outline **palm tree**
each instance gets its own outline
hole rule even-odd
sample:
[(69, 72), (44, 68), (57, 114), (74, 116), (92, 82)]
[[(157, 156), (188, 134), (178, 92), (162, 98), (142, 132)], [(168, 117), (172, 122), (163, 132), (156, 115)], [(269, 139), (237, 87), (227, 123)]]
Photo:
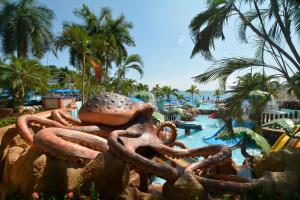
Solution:
[(134, 93), (135, 89), (135, 86), (134, 86), (136, 82), (135, 80), (131, 79), (123, 79), (125, 80), (121, 80), (120, 89), (121, 94), (128, 96), (130, 96)]
[(174, 93), (175, 98), (176, 97), (177, 101), (177, 105), (180, 103), (178, 102), (182, 100), (186, 101), (186, 99), (183, 94), (178, 93)]
[(2, 63), (0, 66), (0, 80), (4, 83), (3, 87), (6, 89), (9, 89), (12, 96), (12, 101), (13, 99), (12, 105), (15, 106), (22, 105), (24, 102), (24, 98), (27, 91), (33, 91), (39, 93), (45, 93), (47, 90), (47, 79), (45, 76), (47, 70), (36, 60), (30, 60), (23, 58), (18, 58), (14, 56), (10, 56), (8, 60), (9, 60), (9, 64)]
[(174, 95), (179, 92), (179, 90), (171, 87), (172, 86), (164, 86), (162, 87), (163, 97), (166, 96), (166, 100), (169, 101), (170, 101), (171, 94), (172, 95)]
[(162, 89), (159, 84), (156, 84), (152, 89), (151, 91), (154, 95), (156, 98), (162, 97), (163, 95)]
[(112, 11), (108, 8), (102, 8), (99, 16), (95, 15), (88, 7), (87, 5), (83, 4), (82, 8), (74, 11), (75, 15), (83, 20), (83, 24), (80, 24), (88, 33), (90, 36), (97, 35), (101, 37), (104, 41), (102, 51), (96, 52), (97, 57), (101, 62), (105, 69), (105, 73), (107, 77), (113, 61), (118, 65), (120, 65), (124, 57), (127, 57), (127, 51), (126, 47), (135, 46), (134, 41), (129, 31), (133, 26), (131, 22), (126, 21), (124, 14), (119, 16), (114, 20), (112, 16)]
[(216, 89), (214, 95), (216, 97), (216, 101), (219, 102), (220, 94), (221, 96), (222, 92), (220, 89)]
[(195, 94), (199, 94), (199, 90), (196, 85), (191, 85), (191, 87), (187, 90), (185, 91), (189, 93), (190, 93), (192, 97), (192, 102), (193, 100), (193, 98)]
[(134, 54), (127, 57), (124, 57), (120, 65), (117, 69), (116, 73), (117, 85), (118, 83), (116, 91), (119, 92), (120, 85), (120, 81), (123, 79), (125, 79), (126, 73), (131, 69), (136, 70), (140, 75), (142, 79), (142, 77), (144, 72), (143, 69), (144, 64), (141, 58), (138, 54)]
[[(263, 74), (257, 73), (253, 74), (249, 73), (241, 77), (238, 77), (238, 84), (232, 87), (230, 91), (233, 95), (225, 100), (224, 101), (229, 110), (228, 115), (231, 114), (231, 117), (241, 119), (242, 112), (241, 111), (242, 104), (244, 100), (248, 100), (250, 102), (251, 106), (249, 118), (256, 122), (257, 129), (260, 128), (262, 112), (266, 104), (272, 95), (276, 95), (279, 89), (279, 83), (276, 81), (275, 76), (267, 76)], [(256, 130), (259, 132), (261, 130)]]
[[(294, 74), (291, 78), (296, 86), (299, 88), (300, 88), (300, 72), (298, 72)], [(290, 94), (294, 93), (293, 90), (293, 88), (289, 86), (288, 87), (288, 91), (287, 89), (288, 94), (292, 95)]]
[(140, 83), (135, 86), (137, 91), (149, 91), (149, 86), (146, 84)]
[(13, 54), (17, 51), (17, 57), (27, 57), (29, 53), (37, 58), (41, 58), (45, 52), (47, 52), (51, 44), (53, 37), (51, 30), (52, 26), (52, 22), (54, 17), (53, 11), (42, 5), (38, 5), (35, 0), (20, 0), (16, 1), (1, 1), (0, 18), (0, 34), (2, 45), (3, 52), (6, 54)]
[[(243, 43), (248, 43), (247, 31), (251, 29), (251, 34), (254, 34), (257, 49), (256, 50), (255, 58), (226, 58), (219, 61), (215, 61), (214, 65), (204, 73), (194, 77), (197, 82), (204, 83), (218, 79), (225, 82), (230, 75), (239, 70), (248, 69), (252, 69), (253, 67), (268, 68), (276, 71), (278, 77), (284, 77), (293, 89), (296, 95), (300, 100), (300, 89), (291, 78), (290, 73), (295, 73), (300, 71), (300, 55), (292, 38), (298, 38), (290, 36), (293, 34), (299, 35), (300, 25), (300, 16), (298, 12), (300, 8), (300, 1), (296, 0), (255, 0), (251, 1), (247, 0), (236, 0), (230, 1), (208, 0), (208, 9), (198, 14), (190, 23), (190, 28), (192, 37), (195, 44), (191, 57), (199, 53), (207, 59), (212, 60), (213, 56), (210, 49), (214, 48), (215, 40), (220, 39), (225, 40), (224, 28), (228, 21), (235, 16), (240, 20), (238, 35)], [(271, 56), (277, 64), (273, 65), (265, 63), (266, 56)]]
[(95, 57), (95, 53), (98, 49), (99, 45), (101, 45), (103, 41), (99, 37), (95, 36), (89, 36), (87, 31), (81, 27), (74, 25), (70, 26), (66, 25), (62, 33), (58, 36), (54, 42), (55, 50), (61, 50), (65, 48), (65, 47), (69, 47), (70, 57), (70, 61), (73, 66), (80, 68), (82, 75), (81, 90), (82, 102), (85, 103), (85, 96), (88, 96), (85, 92), (86, 73), (89, 75), (91, 65), (94, 69), (95, 75), (98, 79), (101, 74), (101, 68), (99, 60)]

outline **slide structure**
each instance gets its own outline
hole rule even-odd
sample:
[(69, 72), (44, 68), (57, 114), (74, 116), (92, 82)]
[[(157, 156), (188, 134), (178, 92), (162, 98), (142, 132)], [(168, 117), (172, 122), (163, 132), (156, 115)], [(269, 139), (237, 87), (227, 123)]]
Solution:
[[(237, 138), (226, 140), (224, 140), (217, 138), (217, 135), (221, 133), (224, 129), (225, 131), (225, 125), (221, 127), (215, 134), (210, 137), (204, 139), (205, 142), (209, 144), (221, 144), (229, 146), (229, 147), (233, 147), (240, 143), (242, 138)], [(254, 124), (250, 121), (246, 121), (240, 122), (236, 120), (233, 120), (233, 127), (241, 127), (252, 128)]]
[[(271, 150), (273, 151), (277, 151), (286, 146), (292, 147), (295, 148), (300, 148), (300, 139), (293, 139), (289, 137), (286, 133), (283, 133), (277, 140), (273, 146), (272, 146)], [(295, 134), (300, 131), (300, 126), (297, 126), (295, 130), (292, 134)]]

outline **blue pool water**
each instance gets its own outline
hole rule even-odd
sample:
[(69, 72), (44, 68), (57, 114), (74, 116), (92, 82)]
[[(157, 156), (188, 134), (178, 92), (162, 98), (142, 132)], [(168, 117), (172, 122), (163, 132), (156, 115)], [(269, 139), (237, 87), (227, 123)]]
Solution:
[[(212, 119), (208, 118), (208, 115), (201, 115), (197, 117), (196, 118), (194, 122), (197, 124), (201, 124), (204, 130), (200, 131), (191, 131), (191, 135), (187, 136), (185, 136), (184, 131), (183, 129), (178, 129), (178, 135), (177, 139), (183, 142), (190, 148), (195, 148), (209, 145), (202, 140), (206, 138), (213, 136), (221, 127), (218, 121), (218, 119)], [(240, 152), (240, 148), (239, 148), (232, 150), (232, 157), (236, 164), (240, 165), (242, 164), (244, 159)], [(246, 150), (251, 154), (258, 154), (261, 152), (257, 149), (249, 148)]]
[[(197, 148), (209, 145), (202, 140), (206, 138), (213, 136), (221, 127), (218, 121), (218, 119), (212, 119), (208, 118), (208, 115), (201, 115), (197, 117), (196, 118), (194, 122), (192, 123), (201, 124), (203, 128), (203, 130), (199, 131), (191, 131), (191, 135), (185, 136), (184, 131), (183, 129), (178, 129), (178, 134), (177, 139), (180, 141), (184, 142), (187, 147), (192, 148)], [(239, 148), (232, 150), (232, 158), (237, 165), (242, 165), (244, 158), (241, 153)], [(247, 152), (253, 155), (259, 155), (260, 151), (257, 149), (251, 148), (247, 148)], [(158, 184), (162, 184), (166, 181), (162, 179), (157, 177), (156, 177), (154, 181), (154, 183)]]

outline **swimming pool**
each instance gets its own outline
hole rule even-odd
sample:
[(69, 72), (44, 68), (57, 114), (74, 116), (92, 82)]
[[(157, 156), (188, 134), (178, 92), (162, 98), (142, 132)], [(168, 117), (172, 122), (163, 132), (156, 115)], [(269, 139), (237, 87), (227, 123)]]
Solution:
[[(178, 130), (178, 134), (177, 139), (180, 141), (184, 142), (187, 147), (190, 148), (197, 148), (209, 145), (202, 140), (204, 139), (213, 136), (221, 127), (218, 121), (218, 119), (212, 119), (208, 118), (208, 115), (201, 115), (196, 117), (193, 123), (200, 124), (202, 125), (203, 130), (199, 131), (195, 131), (191, 130), (191, 135), (186, 136), (183, 129), (176, 129)], [(237, 165), (242, 165), (244, 158), (240, 152), (240, 148), (237, 148), (232, 150), (232, 158)], [(248, 146), (247, 151), (248, 153), (254, 155), (259, 155), (261, 151), (255, 148), (249, 148)], [(157, 177), (156, 177), (153, 182), (154, 183), (158, 184), (162, 184), (166, 181), (162, 179)]]

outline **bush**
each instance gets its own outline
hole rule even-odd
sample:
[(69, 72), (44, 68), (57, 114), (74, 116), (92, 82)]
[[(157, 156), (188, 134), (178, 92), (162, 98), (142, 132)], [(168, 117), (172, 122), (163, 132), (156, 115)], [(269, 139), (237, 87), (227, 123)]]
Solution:
[(16, 121), (16, 117), (8, 117), (0, 119), (0, 127), (3, 127), (14, 124)]

